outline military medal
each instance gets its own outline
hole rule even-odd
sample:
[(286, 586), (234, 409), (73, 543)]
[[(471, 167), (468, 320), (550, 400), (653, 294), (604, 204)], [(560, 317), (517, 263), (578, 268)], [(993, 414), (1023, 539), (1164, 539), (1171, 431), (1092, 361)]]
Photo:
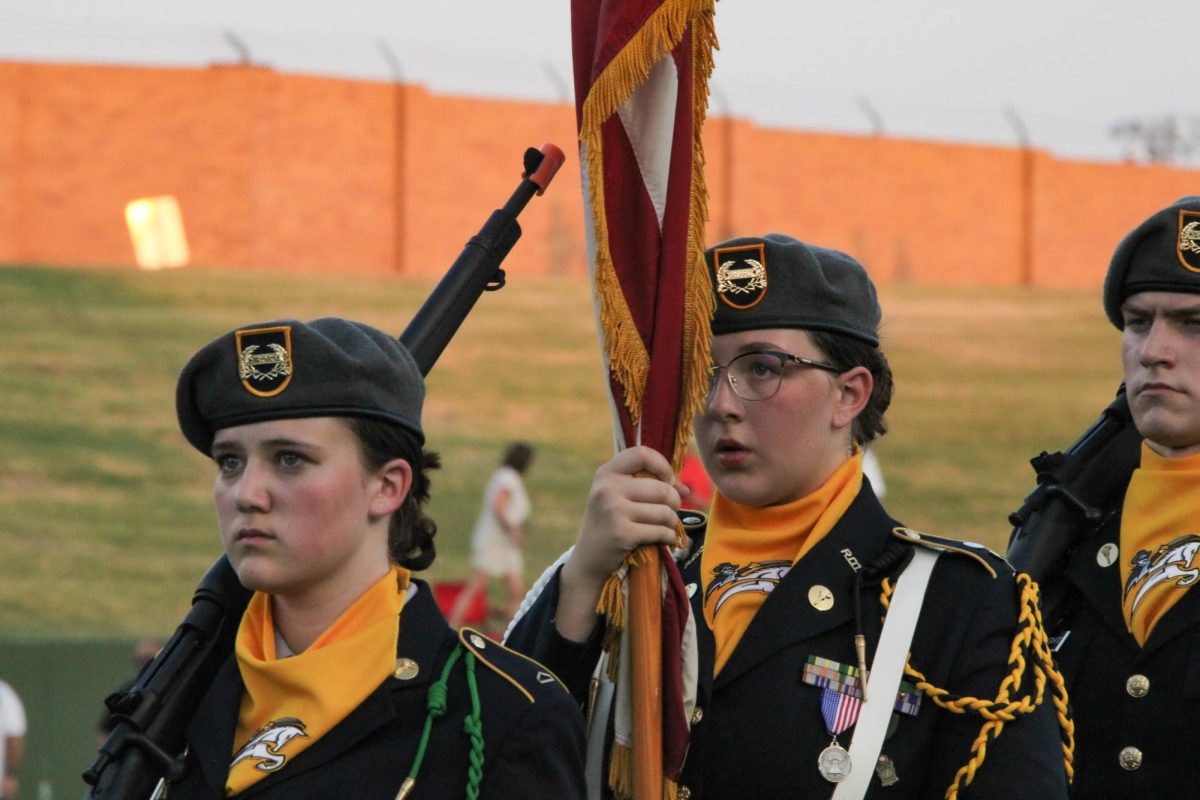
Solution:
[[(813, 655), (808, 657), (802, 676), (803, 682), (822, 689), (821, 712), (832, 741), (818, 756), (818, 768), (823, 778), (837, 784), (848, 775), (853, 765), (848, 751), (839, 744), (838, 735), (856, 723), (864, 699), (859, 668), (821, 657)], [(916, 716), (919, 710), (921, 697), (915, 686), (901, 681), (892, 710), (900, 714)], [(883, 786), (891, 785), (898, 781), (894, 765), (887, 756), (882, 756), (874, 766)], [(898, 718), (894, 713), (889, 721), (889, 735)]]
[(820, 753), (818, 760), (819, 771), (823, 778), (833, 783), (841, 782), (849, 773), (851, 768), (851, 761), (849, 753), (839, 745), (835, 736), (831, 744)]
[(856, 722), (863, 702), (857, 697), (840, 692), (835, 689), (825, 688), (822, 693), (821, 709), (827, 730), (832, 735), (832, 742), (820, 754), (818, 760), (818, 769), (823, 778), (834, 783), (840, 782), (848, 775), (852, 767), (850, 755), (838, 742), (837, 736)]

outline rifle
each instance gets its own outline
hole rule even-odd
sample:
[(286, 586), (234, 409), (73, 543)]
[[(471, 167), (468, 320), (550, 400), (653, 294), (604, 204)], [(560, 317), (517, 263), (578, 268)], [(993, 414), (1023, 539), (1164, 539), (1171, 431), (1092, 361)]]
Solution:
[[(88, 797), (97, 800), (135, 800), (157, 795), (163, 782), (177, 782), (186, 774), (181, 752), (186, 742), (186, 727), (219, 669), (233, 651), (237, 628), (252, 593), (241, 585), (226, 555), (221, 555), (201, 580), (194, 594), (191, 610), (157, 656), (144, 668), (128, 691), (111, 695), (104, 701), (117, 722), (82, 779), (92, 787)], [(566, 157), (553, 143), (539, 149), (529, 148), (524, 152), (522, 180), (502, 209), (495, 210), (478, 233), (471, 238), (441, 281), (422, 305), (399, 338), (413, 356), (422, 374), (426, 376), (483, 291), (502, 289), (506, 279), (500, 264), (522, 234), (516, 217), (534, 195), (542, 195)]]
[(1018, 510), (1009, 515), (1009, 521), (1014, 527), (1010, 539), (1007, 558), (1018, 571), (1028, 573), (1035, 581), (1043, 582), (1043, 612), (1048, 622), (1052, 620), (1065, 592), (1059, 574), (1069, 553), (1096, 531), (1122, 495), (1132, 473), (1139, 463), (1142, 437), (1133, 424), (1124, 385), (1120, 385), (1115, 398), (1099, 417), (1066, 452), (1042, 453), (1030, 460), (1037, 475), (1037, 485)]

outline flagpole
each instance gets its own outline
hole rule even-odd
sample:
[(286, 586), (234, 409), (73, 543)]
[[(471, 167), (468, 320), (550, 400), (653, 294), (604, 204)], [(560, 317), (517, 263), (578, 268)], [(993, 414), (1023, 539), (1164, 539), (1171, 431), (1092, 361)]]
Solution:
[[(699, 403), (694, 394), (704, 385), (712, 295), (702, 258), (706, 212), (700, 132), (716, 40), (712, 24), (714, 0), (571, 0), (577, 119), (593, 287), (620, 448), (629, 444), (649, 408), (646, 442), (674, 462)], [(674, 792), (687, 753), (687, 732), (679, 663), (689, 607), (675, 565), (659, 546), (646, 546), (630, 554), (623, 592), (611, 578), (597, 610), (607, 619), (611, 679), (622, 688), (608, 781), (615, 795), (625, 800), (661, 800)], [(664, 575), (671, 585), (664, 595)]]
[(632, 707), (633, 729), (632, 755), (633, 800), (661, 800), (663, 793), (662, 702), (661, 581), (660, 548), (656, 545), (646, 545), (639, 548), (637, 562), (629, 571), (630, 620), (630, 655), (632, 675)]

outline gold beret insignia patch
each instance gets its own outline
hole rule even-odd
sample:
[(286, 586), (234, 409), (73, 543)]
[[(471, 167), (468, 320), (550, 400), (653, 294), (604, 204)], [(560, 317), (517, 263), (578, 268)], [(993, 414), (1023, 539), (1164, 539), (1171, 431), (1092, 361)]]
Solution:
[(752, 244), (723, 248), (716, 248), (713, 252), (716, 295), (729, 307), (740, 310), (751, 309), (764, 299), (767, 288), (767, 270), (764, 246), (761, 242)]
[(239, 376), (242, 384), (251, 394), (260, 397), (272, 397), (282, 392), (289, 384), (293, 374), (290, 325), (274, 327), (242, 330), (236, 331), (236, 344)]
[(1193, 272), (1200, 272), (1200, 212), (1181, 210), (1179, 213), (1177, 254), (1181, 264), (1187, 269)]

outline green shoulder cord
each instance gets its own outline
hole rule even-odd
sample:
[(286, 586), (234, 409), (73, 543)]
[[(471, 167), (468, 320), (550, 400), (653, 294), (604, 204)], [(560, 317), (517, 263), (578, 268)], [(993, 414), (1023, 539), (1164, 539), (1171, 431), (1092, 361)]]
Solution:
[(454, 649), (445, 664), (438, 680), (430, 686), (427, 698), (427, 714), (421, 739), (409, 774), (401, 785), (395, 800), (405, 800), (413, 790), (423, 761), (434, 721), (444, 716), (447, 710), (448, 684), (450, 673), (460, 657), (466, 652), (465, 662), (468, 688), (471, 699), (472, 712), (464, 720), (464, 730), (471, 739), (466, 797), (470, 800), (478, 800), (484, 760), (484, 739), (482, 733), (481, 706), (475, 674), (476, 657), (460, 643)]

